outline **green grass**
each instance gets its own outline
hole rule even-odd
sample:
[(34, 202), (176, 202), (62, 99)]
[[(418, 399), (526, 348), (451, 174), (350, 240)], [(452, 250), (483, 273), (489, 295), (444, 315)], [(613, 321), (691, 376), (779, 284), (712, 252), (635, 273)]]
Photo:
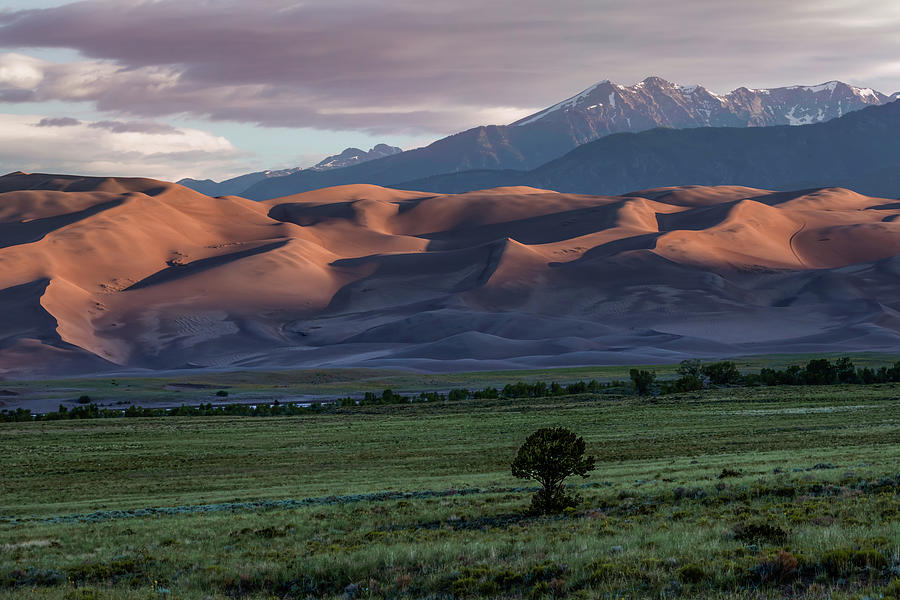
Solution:
[[(873, 598), (900, 592), (900, 540), (900, 385), (720, 389), (653, 399), (609, 395), (353, 408), (302, 417), (121, 419), (0, 424), (0, 598), (454, 597), (759, 598), (787, 595), (815, 598)], [(530, 494), (507, 472), (516, 448), (533, 429), (558, 423), (583, 434), (599, 464), (577, 510), (553, 519), (524, 516)], [(310, 506), (248, 506), (130, 518), (110, 510), (320, 497)], [(785, 535), (762, 539), (740, 539), (748, 523), (776, 526)], [(412, 497), (323, 499), (388, 490), (436, 492)], [(76, 523), (58, 517), (97, 512)], [(787, 551), (797, 568), (783, 574), (785, 557)], [(740, 475), (719, 479), (726, 467)], [(481, 489), (460, 495), (454, 489)]]

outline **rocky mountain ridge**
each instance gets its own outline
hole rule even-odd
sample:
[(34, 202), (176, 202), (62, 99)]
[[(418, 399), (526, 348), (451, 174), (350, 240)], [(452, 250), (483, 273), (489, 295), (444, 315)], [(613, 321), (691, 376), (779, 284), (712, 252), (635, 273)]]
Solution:
[(360, 183), (390, 185), (451, 173), (483, 169), (531, 170), (560, 157), (577, 147), (615, 133), (639, 132), (660, 127), (681, 129), (712, 126), (743, 128), (777, 125), (799, 125), (822, 122), (871, 106), (889, 103), (894, 98), (867, 88), (857, 88), (837, 81), (815, 86), (793, 86), (769, 89), (738, 88), (726, 95), (716, 95), (700, 86), (680, 86), (654, 76), (630, 87), (604, 81), (564, 101), (511, 124), (476, 127), (441, 139), (427, 146), (360, 164), (322, 172), (306, 170), (284, 177), (259, 180), (240, 194), (258, 201), (331, 186)]

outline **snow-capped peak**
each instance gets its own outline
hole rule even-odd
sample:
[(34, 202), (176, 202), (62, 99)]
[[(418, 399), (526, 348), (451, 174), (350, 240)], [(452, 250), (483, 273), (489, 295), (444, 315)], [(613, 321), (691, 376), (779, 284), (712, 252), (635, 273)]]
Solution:
[(812, 86), (791, 86), (786, 89), (801, 89), (815, 93), (826, 91), (833, 92), (840, 83), (840, 82), (833, 80), (828, 82)]
[(555, 112), (559, 110), (573, 107), (581, 100), (587, 97), (595, 90), (601, 86), (612, 83), (608, 80), (604, 80), (597, 83), (577, 94), (529, 117), (514, 123), (516, 125), (527, 125), (540, 119), (551, 113)]
[[(856, 88), (836, 80), (810, 86), (802, 85), (772, 88), (754, 88), (740, 87), (726, 94), (716, 94), (699, 85), (680, 85), (652, 75), (630, 86), (625, 86), (604, 80), (565, 100), (513, 123), (517, 127), (539, 122), (547, 123), (562, 119), (568, 122), (565, 127), (577, 126), (583, 131), (601, 132), (636, 131), (655, 126), (673, 127), (724, 126), (761, 126), (779, 124), (806, 124), (825, 121), (869, 105), (881, 104), (891, 99), (871, 88)], [(900, 92), (891, 98), (900, 98)]]

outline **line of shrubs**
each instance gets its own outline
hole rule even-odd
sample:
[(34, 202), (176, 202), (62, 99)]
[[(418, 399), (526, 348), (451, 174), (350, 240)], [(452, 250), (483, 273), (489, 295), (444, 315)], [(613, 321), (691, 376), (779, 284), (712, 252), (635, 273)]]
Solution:
[(803, 385), (870, 384), (900, 382), (900, 362), (896, 362), (891, 366), (882, 366), (876, 369), (869, 367), (857, 368), (849, 357), (843, 357), (833, 362), (823, 358), (810, 360), (805, 366), (791, 365), (782, 370), (764, 367), (757, 373), (742, 374), (733, 361), (723, 361), (705, 364), (698, 360), (686, 360), (681, 362), (678, 369), (678, 379), (660, 382), (659, 386), (653, 386), (657, 376), (652, 371), (633, 369), (629, 372), (632, 384), (638, 393), (647, 394), (657, 390), (663, 394), (696, 391), (712, 385), (724, 385), (749, 387), (785, 385)]
[(520, 382), (505, 385), (501, 390), (491, 386), (478, 390), (471, 390), (463, 388), (450, 389), (447, 394), (435, 392), (423, 392), (416, 395), (402, 395), (387, 389), (380, 394), (366, 392), (363, 398), (359, 400), (349, 397), (339, 399), (340, 405), (345, 407), (375, 405), (402, 404), (421, 402), (453, 402), (471, 400), (511, 398), (539, 398), (601, 392), (601, 390), (624, 385), (620, 382), (616, 381), (605, 384), (592, 380), (588, 382), (578, 381), (570, 384), (550, 383), (539, 381), (532, 383)]
[(214, 406), (210, 403), (193, 406), (181, 406), (173, 408), (147, 408), (132, 405), (124, 409), (105, 408), (92, 403), (71, 408), (60, 405), (57, 411), (41, 414), (32, 414), (29, 409), (21, 408), (14, 411), (0, 411), (0, 422), (43, 421), (134, 417), (201, 416), (285, 416), (314, 414), (322, 411), (322, 405), (318, 403), (307, 405), (288, 403), (280, 403), (276, 400), (271, 404), (231, 404)]

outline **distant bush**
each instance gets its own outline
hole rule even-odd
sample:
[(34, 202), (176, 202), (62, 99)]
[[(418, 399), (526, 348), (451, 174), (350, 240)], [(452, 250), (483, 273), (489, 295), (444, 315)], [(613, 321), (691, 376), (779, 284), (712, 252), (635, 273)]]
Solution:
[(706, 578), (706, 573), (703, 567), (697, 564), (688, 564), (681, 567), (678, 571), (679, 580), (684, 583), (698, 583), (702, 581)]
[(699, 359), (682, 360), (676, 372), (683, 378), (691, 378), (700, 379), (702, 370), (702, 363)]
[(737, 525), (734, 530), (734, 536), (736, 540), (750, 544), (762, 544), (766, 543), (782, 545), (786, 542), (790, 534), (788, 531), (770, 523), (763, 521), (752, 521)]
[(536, 480), (542, 487), (532, 498), (531, 511), (537, 514), (558, 513), (570, 507), (576, 506), (579, 500), (575, 493), (567, 492), (564, 480), (573, 475), (587, 476), (594, 469), (595, 461), (594, 456), (585, 456), (586, 445), (582, 437), (563, 427), (538, 429), (530, 435), (519, 449), (511, 467), (513, 477)]
[(230, 394), (227, 391), (223, 390), (218, 390), (215, 395), (218, 397), (226, 397)]
[(564, 385), (557, 382), (546, 383), (541, 380), (533, 383), (519, 382), (512, 384), (508, 384), (501, 390), (500, 395), (505, 398), (535, 398), (600, 392), (603, 386), (595, 379), (588, 382), (579, 381)]
[(701, 379), (695, 376), (686, 375), (673, 382), (670, 382), (664, 385), (663, 389), (663, 393), (680, 393), (696, 391), (703, 389), (703, 383)]
[(809, 385), (825, 385), (834, 384), (838, 382), (837, 368), (826, 359), (815, 359), (808, 362), (801, 375), (802, 382)]
[(472, 396), (475, 399), (497, 399), (501, 396), (499, 392), (496, 388), (488, 387), (482, 390), (474, 392)]
[(788, 584), (798, 576), (799, 561), (793, 554), (785, 550), (779, 549), (774, 556), (768, 557), (764, 556), (760, 558), (760, 561), (752, 571), (756, 576), (761, 584), (776, 584), (783, 585)]
[(887, 566), (887, 560), (883, 554), (871, 548), (865, 549), (836, 549), (825, 552), (820, 562), (831, 577), (849, 576), (854, 570), (881, 570)]
[(861, 380), (853, 363), (848, 357), (842, 357), (835, 363), (835, 369), (838, 382), (848, 384), (859, 383)]
[(645, 395), (649, 393), (651, 386), (655, 380), (656, 376), (655, 372), (645, 370), (631, 369), (629, 373), (633, 385), (638, 394)]
[(82, 395), (77, 399), (77, 403), (82, 405), (86, 405), (91, 403), (91, 397), (87, 395)]
[(451, 389), (448, 394), (448, 400), (452, 402), (465, 400), (469, 399), (471, 395), (468, 389)]
[(730, 385), (740, 383), (742, 378), (741, 374), (734, 362), (728, 361), (722, 361), (702, 366), (702, 374), (709, 379), (710, 383), (716, 385)]

